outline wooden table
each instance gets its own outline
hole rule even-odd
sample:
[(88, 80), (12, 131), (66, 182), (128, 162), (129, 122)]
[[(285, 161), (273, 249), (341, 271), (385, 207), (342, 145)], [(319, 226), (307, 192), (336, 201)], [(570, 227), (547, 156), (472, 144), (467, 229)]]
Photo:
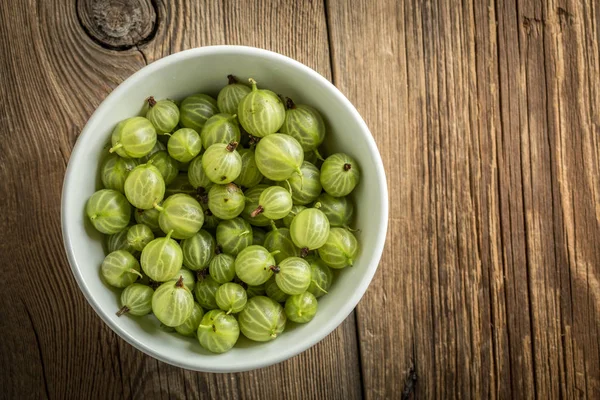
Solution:
[[(226, 1), (106, 0), (11, 0), (0, 5), (0, 135), (0, 263), (1, 267), (0, 324), (0, 397), (17, 398), (247, 398), (268, 399), (291, 398), (399, 398), (404, 394), (420, 398), (600, 398), (600, 4), (591, 0), (427, 0)], [(271, 49), (299, 60), (329, 78), (354, 103), (370, 127), (386, 165), (390, 197), (390, 221), (386, 249), (376, 277), (353, 315), (321, 343), (295, 358), (272, 367), (246, 373), (217, 375), (187, 371), (158, 362), (129, 346), (104, 325), (87, 304), (74, 281), (63, 250), (59, 215), (62, 178), (73, 146), (88, 117), (111, 90), (144, 65), (183, 49), (216, 44), (242, 44)]]

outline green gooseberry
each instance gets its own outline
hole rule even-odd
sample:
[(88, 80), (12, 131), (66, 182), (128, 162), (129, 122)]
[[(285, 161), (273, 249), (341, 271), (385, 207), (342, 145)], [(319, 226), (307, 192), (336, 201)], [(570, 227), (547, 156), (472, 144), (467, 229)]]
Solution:
[(136, 316), (144, 316), (151, 312), (151, 304), (154, 291), (152, 288), (146, 285), (138, 283), (133, 283), (126, 287), (121, 294), (120, 299), (122, 308), (115, 314), (120, 317), (124, 314), (128, 314)]
[(180, 270), (182, 266), (183, 258), (182, 251), (179, 245), (175, 240), (171, 239), (171, 232), (169, 232), (165, 238), (156, 238), (146, 245), (142, 251), (141, 258), (141, 263), (142, 269), (147, 276), (154, 281), (159, 282), (165, 282), (173, 279)]
[(276, 283), (283, 292), (292, 295), (303, 293), (307, 290), (311, 282), (311, 271), (310, 264), (305, 260), (299, 257), (289, 257), (279, 263), (278, 267), (274, 270)]
[(204, 222), (204, 212), (200, 204), (192, 197), (186, 194), (181, 193), (170, 196), (163, 202), (161, 206), (157, 205), (154, 207), (160, 212), (159, 219), (159, 225), (164, 233), (172, 232), (172, 237), (176, 239), (186, 239), (191, 237), (201, 229)]
[(147, 244), (154, 239), (154, 235), (151, 229), (147, 226), (143, 224), (138, 224), (131, 226), (128, 230), (126, 239), (129, 246), (137, 251), (142, 251)]
[(191, 128), (198, 132), (200, 132), (208, 119), (219, 112), (216, 100), (210, 96), (205, 94), (197, 94), (190, 96), (183, 100), (180, 107), (180, 125), (185, 128)]
[(213, 183), (206, 174), (202, 165), (202, 159), (204, 155), (200, 154), (191, 161), (189, 165), (188, 172), (188, 178), (191, 185), (195, 188), (203, 188), (207, 190), (213, 185)]
[(191, 196), (195, 196), (197, 194), (197, 190), (193, 187), (188, 179), (188, 173), (179, 173), (179, 175), (175, 178), (171, 184), (166, 187), (165, 193), (164, 197), (169, 197), (175, 194), (184, 193), (182, 194), (187, 194)]
[(351, 199), (347, 197), (334, 197), (326, 193), (322, 193), (316, 200), (315, 204), (320, 210), (324, 212), (328, 219), (331, 227), (348, 227), (353, 216), (354, 210), (354, 206)]
[(252, 227), (253, 235), (253, 239), (252, 244), (255, 245), (260, 245), (262, 246), (264, 242), (266, 237), (266, 233), (264, 230), (257, 227)]
[(330, 230), (329, 222), (323, 212), (315, 208), (307, 208), (299, 213), (292, 221), (290, 228), (290, 233), (293, 241), (296, 246), (301, 249), (301, 256), (305, 256), (309, 250), (314, 250), (319, 248), (324, 245), (327, 240)]
[(317, 312), (318, 302), (315, 296), (309, 292), (305, 292), (297, 295), (290, 296), (286, 301), (284, 310), (288, 319), (294, 322), (301, 323), (306, 323), (312, 320)]
[(355, 160), (346, 154), (342, 153), (337, 153), (328, 157), (323, 163), (321, 167), (321, 174), (320, 179), (323, 189), (332, 196), (337, 197), (345, 196), (352, 192), (360, 180), (360, 170)]
[(263, 342), (270, 341), (278, 337), (284, 331), (287, 319), (283, 308), (280, 304), (269, 298), (264, 296), (256, 296), (249, 299), (245, 308), (239, 313), (238, 320), (241, 332), (248, 338), (255, 341)]
[(142, 276), (140, 273), (140, 265), (137, 259), (130, 253), (124, 250), (117, 250), (107, 255), (104, 260), (101, 266), (101, 274), (105, 281), (110, 285), (117, 288), (124, 288), (135, 282), (138, 278)]
[[(139, 159), (139, 164), (143, 164), (147, 163), (147, 162), (152, 155), (160, 151), (166, 151), (167, 149), (166, 147), (161, 141), (157, 140), (154, 146), (149, 153)], [(168, 139), (168, 136), (164, 136), (167, 137)]]
[(238, 216), (244, 209), (245, 201), (244, 194), (238, 186), (232, 183), (224, 185), (214, 185), (209, 189), (208, 196), (208, 206), (211, 212), (217, 217), (223, 220), (228, 219), (232, 219)]
[(224, 311), (228, 314), (237, 313), (243, 310), (247, 302), (247, 294), (244, 288), (240, 284), (229, 282), (221, 285), (218, 289), (215, 296), (216, 302), (220, 309)]
[(235, 275), (235, 258), (229, 254), (223, 253), (219, 253), (214, 256), (210, 262), (209, 269), (209, 274), (214, 280), (220, 284), (230, 282), (234, 279)]
[(179, 166), (176, 160), (175, 160), (169, 155), (167, 151), (160, 151), (153, 154), (148, 160), (147, 164), (155, 166), (161, 174), (166, 185), (172, 183), (179, 173)]
[(347, 229), (338, 227), (334, 228), (331, 228), (326, 242), (318, 250), (319, 256), (330, 268), (341, 269), (347, 266), (352, 266), (357, 256), (359, 248), (358, 242), (354, 234)]
[(111, 253), (118, 250), (124, 250), (130, 253), (135, 256), (140, 254), (128, 243), (127, 237), (130, 227), (127, 227), (122, 230), (114, 234), (106, 236), (106, 242), (108, 253)]
[(195, 273), (184, 267), (182, 267), (177, 273), (174, 278), (171, 279), (171, 281), (176, 281), (181, 278), (182, 280), (183, 278), (183, 283), (188, 289), (192, 294), (194, 290), (196, 282), (195, 275)]
[(242, 250), (238, 255), (235, 261), (235, 268), (236, 274), (240, 280), (249, 285), (255, 286), (266, 282), (273, 274), (273, 270), (276, 269), (274, 256), (266, 248), (256, 245), (251, 245)]
[(194, 304), (191, 315), (186, 319), (184, 323), (175, 327), (175, 330), (180, 334), (184, 336), (194, 337), (197, 335), (197, 331), (202, 319), (204, 316), (204, 311), (198, 303), (194, 302)]
[(267, 296), (278, 303), (282, 303), (286, 301), (289, 296), (288, 294), (282, 291), (279, 287), (276, 282), (275, 277), (271, 277), (265, 284), (265, 292)]
[(301, 144), (302, 148), (305, 152), (310, 151), (315, 151), (324, 140), (326, 131), (324, 120), (317, 110), (310, 106), (301, 104), (297, 106), (290, 98), (286, 98), (286, 111), (285, 120), (279, 132), (288, 134), (293, 137)]
[(286, 181), (278, 182), (279, 186), (289, 189), (294, 205), (305, 205), (314, 201), (318, 197), (322, 190), (322, 186), (320, 182), (320, 172), (318, 168), (312, 164), (304, 160), (301, 167), (301, 174), (295, 173)]
[(243, 249), (252, 244), (253, 238), (253, 234), (251, 225), (243, 219), (239, 217), (236, 218), (220, 222), (216, 230), (216, 241), (225, 253), (235, 256)]
[(180, 114), (179, 109), (173, 100), (166, 99), (157, 101), (151, 95), (147, 100), (149, 107), (145, 117), (153, 124), (158, 134), (163, 134), (171, 132), (174, 130), (179, 122)]
[(211, 310), (205, 314), (197, 330), (197, 336), (200, 344), (204, 349), (217, 354), (229, 351), (235, 344), (239, 337), (240, 330), (239, 325), (234, 316), (227, 314), (221, 310)]
[(204, 309), (209, 310), (216, 309), (219, 307), (216, 303), (215, 296), (220, 284), (216, 281), (210, 276), (203, 276), (203, 278), (198, 280), (194, 291), (196, 298), (198, 302)]
[(169, 327), (175, 327), (181, 325), (191, 316), (194, 306), (194, 302), (193, 295), (184, 284), (182, 277), (177, 280), (164, 283), (156, 289), (152, 298), (152, 311), (159, 321), (163, 324)]
[(288, 215), (291, 210), (293, 205), (292, 201), (292, 197), (286, 189), (278, 186), (272, 186), (267, 188), (260, 194), (257, 208), (249, 214), (251, 218), (253, 218), (262, 213), (267, 218), (271, 220), (276, 220), (281, 219)]
[(91, 221), (95, 229), (105, 234), (114, 234), (124, 229), (128, 225), (131, 218), (131, 207), (123, 194), (115, 190), (109, 189), (103, 189), (94, 193), (88, 200), (86, 204), (86, 214)]
[(139, 209), (150, 209), (163, 200), (165, 192), (165, 183), (161, 173), (156, 167), (150, 164), (143, 164), (134, 168), (129, 174), (125, 182), (124, 191), (128, 201), (135, 207)]
[(260, 140), (256, 146), (255, 153), (255, 159), (258, 169), (265, 177), (274, 181), (283, 181), (288, 179), (296, 172), (302, 176), (300, 168), (304, 159), (304, 154), (300, 145), (297, 140), (290, 136), (285, 134), (274, 134), (265, 137)]
[(295, 246), (288, 228), (277, 228), (273, 223), (273, 229), (266, 235), (263, 246), (272, 253), (277, 250), (280, 252), (274, 255), (276, 263), (279, 263), (289, 257), (298, 257), (300, 254), (300, 249)]
[(212, 116), (206, 123), (202, 129), (201, 133), (201, 137), (203, 148), (207, 149), (212, 145), (218, 143), (227, 144), (231, 142), (239, 142), (241, 138), (237, 116), (234, 114), (219, 113)]
[(283, 218), (283, 223), (285, 227), (289, 228), (291, 225), (293, 218), (299, 213), (303, 210), (307, 208), (306, 207), (301, 205), (294, 205), (291, 210), (286, 217)]
[(103, 185), (106, 189), (112, 189), (124, 193), (124, 183), (130, 171), (138, 165), (137, 160), (129, 158), (123, 158), (115, 154), (109, 154), (104, 161), (102, 165), (100, 174)]
[(233, 114), (237, 113), (238, 107), (240, 102), (245, 96), (251, 92), (251, 89), (247, 86), (238, 82), (236, 78), (232, 75), (228, 75), (228, 85), (223, 88), (219, 93), (217, 99), (217, 103), (219, 110), (223, 113)]
[(319, 257), (315, 256), (308, 259), (311, 267), (311, 282), (307, 291), (313, 294), (317, 299), (327, 293), (333, 282), (334, 276), (332, 271)]
[(236, 150), (239, 142), (231, 142), (227, 144), (218, 143), (211, 146), (206, 150), (202, 157), (202, 164), (205, 174), (213, 183), (224, 184), (230, 183), (238, 177), (241, 171), (242, 165), (241, 157)]
[(181, 128), (174, 132), (170, 137), (167, 146), (168, 152), (171, 157), (179, 162), (186, 163), (190, 161), (199, 154), (202, 149), (202, 145), (200, 136), (194, 129), (186, 128)]
[(264, 190), (268, 188), (269, 186), (265, 184), (260, 184), (246, 190), (244, 194), (245, 198), (245, 206), (241, 214), (242, 218), (243, 218), (253, 226), (269, 226), (271, 220), (261, 213), (258, 214), (253, 217), (250, 215), (259, 207), (259, 200), (260, 196)]
[(266, 294), (266, 283), (262, 283), (264, 284), (253, 286), (247, 285), (247, 289), (246, 290), (247, 294), (247, 298), (249, 299), (256, 296), (262, 296)]
[(239, 103), (237, 113), (239, 121), (243, 128), (250, 134), (256, 137), (263, 137), (277, 132), (284, 122), (285, 116), (285, 109), (283, 103), (279, 97), (272, 91), (263, 89), (261, 90), (257, 89), (256, 81), (249, 79), (252, 86), (251, 92), (244, 97)]
[(249, 188), (253, 187), (257, 185), (262, 181), (263, 177), (262, 173), (259, 170), (256, 163), (254, 150), (250, 149), (242, 149), (238, 148), (238, 152), (241, 158), (242, 165), (240, 175), (233, 181), (237, 184), (242, 187)]
[(134, 215), (135, 221), (139, 224), (143, 224), (147, 226), (151, 229), (153, 233), (161, 232), (160, 225), (159, 227), (158, 221), (159, 215), (159, 211), (153, 208), (147, 210), (137, 209), (134, 211)]
[(109, 151), (111, 153), (116, 152), (119, 156), (127, 158), (139, 158), (148, 154), (153, 148), (157, 140), (157, 134), (155, 128), (149, 120), (143, 117), (133, 117), (120, 122), (115, 128), (112, 133), (111, 140), (112, 146)]
[(208, 267), (209, 263), (213, 257), (215, 250), (216, 243), (212, 235), (204, 229), (200, 229), (197, 233), (190, 237), (181, 241), (181, 245), (183, 256), (183, 265), (190, 269), (195, 271), (202, 270)]

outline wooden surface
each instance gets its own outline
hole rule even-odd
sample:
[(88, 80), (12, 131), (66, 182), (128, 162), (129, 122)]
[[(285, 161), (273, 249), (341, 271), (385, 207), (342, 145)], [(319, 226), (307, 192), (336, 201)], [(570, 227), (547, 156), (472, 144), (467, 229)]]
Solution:
[[(600, 398), (600, 4), (591, 0), (463, 0), (243, 1), (9, 0), (0, 7), (0, 198), (2, 203), (0, 241), (0, 389), (6, 398), (303, 398), (480, 398)], [(183, 49), (214, 44), (244, 44), (270, 49), (297, 59), (331, 79), (359, 110), (375, 137), (385, 163), (390, 193), (390, 222), (385, 252), (375, 279), (353, 315), (319, 345), (288, 361), (256, 372), (220, 375), (190, 372), (163, 364), (133, 349), (105, 326), (82, 297), (67, 265), (60, 232), (60, 191), (65, 168), (77, 136), (96, 107), (113, 88), (144, 65)]]

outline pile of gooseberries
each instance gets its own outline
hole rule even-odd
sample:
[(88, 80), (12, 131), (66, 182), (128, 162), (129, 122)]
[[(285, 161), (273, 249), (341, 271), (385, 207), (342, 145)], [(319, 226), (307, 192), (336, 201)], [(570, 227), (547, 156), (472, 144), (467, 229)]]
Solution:
[(196, 337), (202, 347), (214, 353), (225, 353), (234, 346), (241, 334), (251, 340), (261, 342), (271, 341), (281, 335), (288, 323), (310, 323), (317, 311), (319, 298), (328, 293), (337, 271), (354, 264), (359, 252), (358, 242), (352, 227), (354, 205), (350, 195), (359, 182), (361, 169), (349, 154), (335, 153), (324, 159), (320, 147), (326, 134), (326, 125), (318, 110), (258, 87), (252, 78), (247, 86), (229, 74), (229, 83), (214, 98), (207, 94), (195, 94), (180, 101), (147, 99), (144, 116), (136, 116), (119, 122), (112, 132), (110, 145), (100, 169), (101, 188), (89, 198), (85, 211), (93, 226), (106, 236), (107, 255), (100, 267), (100, 274), (107, 285), (121, 289), (119, 316), (127, 315), (137, 317), (153, 314), (163, 326), (185, 336)]

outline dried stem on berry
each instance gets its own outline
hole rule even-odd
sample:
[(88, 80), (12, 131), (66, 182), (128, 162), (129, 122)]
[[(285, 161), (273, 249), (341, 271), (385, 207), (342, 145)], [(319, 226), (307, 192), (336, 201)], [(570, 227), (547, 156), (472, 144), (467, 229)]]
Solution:
[(250, 216), (253, 218), (260, 214), (264, 211), (264, 209), (260, 204), (255, 210), (251, 212)]
[(274, 273), (278, 273), (280, 272), (280, 268), (278, 266), (272, 265), (269, 267)]
[(351, 164), (347, 163), (345, 163), (343, 169), (344, 167), (344, 171), (349, 171), (351, 168), (352, 167)]
[(308, 254), (310, 250), (309, 251), (308, 247), (305, 247), (301, 249), (300, 256), (301, 258), (305, 258)]
[(157, 103), (153, 96), (149, 96), (151, 97), (148, 97), (147, 101), (149, 105), (149, 107), (154, 107), (156, 104)]
[(234, 75), (230, 74), (228, 75), (227, 76), (229, 85), (233, 84), (238, 83), (238, 81), (236, 77)]
[(236, 141), (232, 141), (226, 146), (227, 151), (232, 152), (237, 148), (238, 144), (238, 142)]
[(124, 306), (115, 314), (119, 317), (126, 313), (130, 311), (130, 309), (126, 306)]
[(183, 277), (181, 274), (175, 285), (177, 287), (183, 287), (184, 285), (183, 281)]
[(295, 109), (296, 107), (296, 106), (292, 99), (288, 97), (286, 99), (286, 105), (287, 109)]

